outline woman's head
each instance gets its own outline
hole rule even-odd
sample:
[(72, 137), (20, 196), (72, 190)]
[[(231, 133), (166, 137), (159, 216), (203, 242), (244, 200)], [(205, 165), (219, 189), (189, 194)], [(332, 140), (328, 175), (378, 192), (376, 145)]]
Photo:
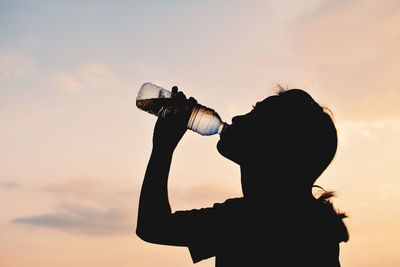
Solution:
[[(253, 110), (243, 116), (237, 116), (232, 119), (232, 125), (222, 134), (217, 146), (220, 154), (237, 163), (243, 168), (254, 168), (269, 177), (273, 176), (291, 178), (290, 183), (311, 186), (331, 162), (336, 152), (337, 144), (337, 138), (336, 129), (330, 115), (305, 91), (299, 89), (281, 90), (277, 95), (271, 96), (256, 104)], [(265, 181), (256, 181), (253, 186), (261, 186)]]

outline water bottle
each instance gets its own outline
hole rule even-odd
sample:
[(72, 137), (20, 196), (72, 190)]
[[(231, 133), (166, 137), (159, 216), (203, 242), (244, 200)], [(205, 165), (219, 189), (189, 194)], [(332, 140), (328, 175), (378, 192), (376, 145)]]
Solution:
[[(136, 104), (138, 108), (148, 112), (159, 117), (165, 117), (165, 115), (171, 112), (179, 112), (177, 105), (174, 105), (174, 99), (171, 92), (154, 84), (147, 82), (142, 85), (138, 93), (136, 100)], [(202, 135), (208, 135), (219, 134), (227, 128), (228, 124), (224, 122), (222, 122), (220, 116), (213, 110), (197, 103), (193, 108), (187, 125), (187, 128), (196, 132)]]

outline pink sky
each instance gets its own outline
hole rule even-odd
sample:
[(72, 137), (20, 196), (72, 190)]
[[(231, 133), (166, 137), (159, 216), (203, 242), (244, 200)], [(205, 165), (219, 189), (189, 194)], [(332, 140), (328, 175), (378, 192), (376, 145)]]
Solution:
[[(339, 135), (339, 147), (334, 161), (316, 183), (327, 189), (337, 191), (336, 207), (350, 215), (346, 222), (350, 231), (350, 242), (341, 245), (341, 264), (347, 267), (366, 266), (399, 267), (400, 183), (397, 169), (400, 156), (400, 88), (400, 3), (393, 1), (352, 0), (346, 1), (185, 1), (173, 0), (107, 4), (88, 1), (49, 3), (45, 1), (6, 1), (0, 5), (0, 19), (4, 25), (0, 39), (0, 198), (2, 212), (0, 216), (0, 266), (15, 267), (72, 266), (77, 267), (140, 266), (192, 266), (188, 249), (145, 244), (134, 233), (139, 192), (151, 147), (152, 130), (156, 118), (137, 109), (134, 102), (139, 87), (148, 80), (166, 88), (176, 85), (188, 95), (217, 110), (223, 119), (229, 122), (233, 116), (248, 112), (253, 104), (274, 92), (276, 83), (306, 90), (321, 104), (332, 110)], [(241, 194), (239, 168), (218, 154), (215, 148), (218, 136), (204, 137), (188, 131), (175, 153), (170, 175), (170, 198), (173, 209), (186, 209), (204, 207)], [(197, 266), (214, 266), (214, 259), (197, 263)]]

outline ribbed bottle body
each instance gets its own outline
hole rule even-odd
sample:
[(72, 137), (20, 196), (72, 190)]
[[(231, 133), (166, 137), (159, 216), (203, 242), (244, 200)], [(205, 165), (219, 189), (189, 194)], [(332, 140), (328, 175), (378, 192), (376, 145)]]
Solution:
[[(150, 83), (143, 84), (138, 93), (136, 100), (136, 104), (138, 108), (148, 112), (159, 117), (164, 117), (169, 113), (183, 112), (177, 104), (176, 106), (176, 101), (173, 97), (171, 92), (163, 88)], [(213, 110), (197, 103), (193, 108), (188, 123), (187, 128), (196, 132), (202, 135), (207, 135), (220, 134), (228, 125), (222, 121), (219, 115)]]

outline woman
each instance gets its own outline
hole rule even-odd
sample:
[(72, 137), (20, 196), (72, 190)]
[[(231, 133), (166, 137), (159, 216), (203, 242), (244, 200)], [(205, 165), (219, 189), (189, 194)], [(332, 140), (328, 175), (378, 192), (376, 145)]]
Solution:
[[(186, 131), (188, 117), (187, 113), (173, 114), (156, 122), (153, 139), (153, 148), (144, 179), (140, 199), (136, 234), (145, 241), (160, 244), (188, 247), (194, 263), (207, 258), (216, 256), (216, 266), (339, 266), (339, 243), (348, 240), (348, 233), (342, 219), (346, 216), (335, 211), (329, 199), (333, 194), (329, 191), (316, 200), (312, 193), (313, 184), (331, 162), (336, 152), (337, 144), (336, 128), (330, 116), (308, 93), (298, 89), (282, 90), (276, 95), (271, 96), (256, 104), (252, 111), (244, 115), (233, 117), (231, 126), (220, 135), (217, 149), (221, 155), (240, 165), (243, 197), (228, 200), (221, 204), (216, 204), (212, 207), (196, 210), (171, 212), (167, 190), (167, 179), (174, 149)], [(192, 98), (188, 99), (174, 87), (173, 91), (181, 101), (190, 106), (197, 102)]]

